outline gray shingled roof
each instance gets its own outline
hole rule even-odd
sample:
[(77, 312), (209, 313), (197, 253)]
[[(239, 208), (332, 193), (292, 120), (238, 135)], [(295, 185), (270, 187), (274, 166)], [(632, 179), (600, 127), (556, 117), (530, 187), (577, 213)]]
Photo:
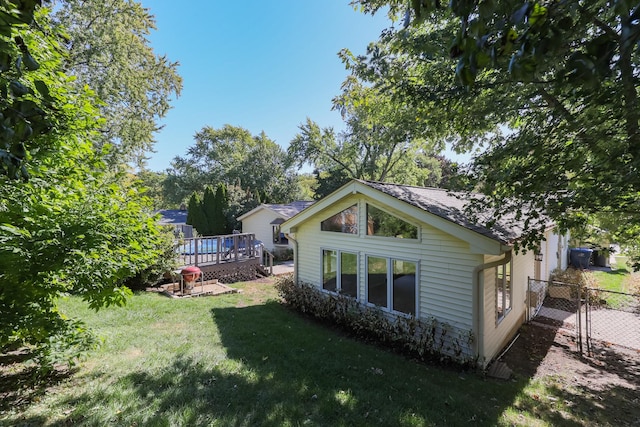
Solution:
[(285, 219), (289, 219), (303, 210), (312, 205), (316, 201), (295, 201), (288, 204), (264, 204), (264, 206), (276, 212), (280, 215)]
[[(473, 221), (464, 212), (464, 208), (469, 202), (465, 197), (465, 193), (457, 193), (442, 189), (401, 185), (369, 181), (357, 180), (361, 183), (404, 202), (445, 219), (502, 243), (509, 244), (522, 235), (523, 231), (523, 224), (511, 221), (506, 226), (506, 222), (496, 224), (490, 228), (481, 225), (489, 222), (492, 218), (488, 216), (480, 216), (477, 221)], [(481, 195), (476, 194), (471, 196), (480, 199)]]
[(160, 210), (156, 212), (162, 216), (159, 223), (164, 225), (171, 224), (186, 224), (187, 214), (187, 210)]

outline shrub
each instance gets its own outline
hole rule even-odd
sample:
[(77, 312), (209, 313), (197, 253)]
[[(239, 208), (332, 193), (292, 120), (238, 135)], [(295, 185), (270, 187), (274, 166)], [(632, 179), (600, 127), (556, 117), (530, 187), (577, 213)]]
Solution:
[(579, 269), (569, 268), (565, 270), (555, 269), (551, 272), (550, 279), (553, 282), (560, 282), (571, 286), (571, 298), (578, 298), (578, 289), (580, 289), (580, 293), (583, 298), (586, 294), (588, 288), (590, 297), (590, 302), (594, 304), (600, 302), (600, 297), (597, 291), (599, 286), (597, 280), (591, 272)]
[(369, 307), (348, 296), (324, 292), (310, 284), (305, 283), (295, 284), (292, 276), (283, 276), (277, 279), (275, 286), (284, 304), (300, 312), (313, 317), (323, 322), (337, 326), (356, 338), (383, 344), (424, 361), (434, 361), (440, 363), (454, 363), (464, 366), (470, 366), (474, 361), (465, 350), (472, 348), (473, 338), (471, 331), (462, 331), (434, 318), (420, 319), (413, 316), (391, 316), (377, 307)]
[(173, 270), (178, 266), (177, 255), (175, 248), (175, 243), (174, 230), (172, 226), (165, 226), (160, 228), (160, 233), (158, 241), (154, 244), (157, 255), (154, 263), (146, 268), (138, 272), (134, 275), (124, 280), (123, 284), (130, 289), (135, 290), (143, 290), (147, 287), (157, 284), (163, 278), (164, 274)]
[(293, 260), (293, 249), (289, 248), (283, 249), (285, 248), (279, 248), (275, 250), (274, 251), (274, 259), (277, 261), (286, 261)]

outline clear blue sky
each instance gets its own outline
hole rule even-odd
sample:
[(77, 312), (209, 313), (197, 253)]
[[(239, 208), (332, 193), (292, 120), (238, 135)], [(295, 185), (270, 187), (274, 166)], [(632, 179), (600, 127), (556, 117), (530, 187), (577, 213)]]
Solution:
[(142, 4), (155, 16), (157, 29), (149, 37), (155, 53), (180, 63), (179, 72), (183, 79), (182, 95), (172, 102), (173, 107), (161, 123), (164, 127), (156, 136), (155, 153), (150, 154), (149, 169), (159, 171), (166, 169), (175, 156), (184, 154), (193, 141), (193, 135), (205, 126), (219, 128), (226, 124), (244, 127), (255, 135), (263, 131), (285, 149), (298, 131), (298, 127), (308, 117), (322, 125), (343, 129), (339, 113), (331, 110), (331, 99), (340, 93), (340, 85), (348, 74), (337, 55), (341, 48), (348, 48), (356, 54), (364, 54), (368, 43), (377, 39), (381, 31), (392, 24), (383, 13), (373, 17), (354, 10), (347, 0), (196, 0), (185, 2), (170, 0), (141, 0)]

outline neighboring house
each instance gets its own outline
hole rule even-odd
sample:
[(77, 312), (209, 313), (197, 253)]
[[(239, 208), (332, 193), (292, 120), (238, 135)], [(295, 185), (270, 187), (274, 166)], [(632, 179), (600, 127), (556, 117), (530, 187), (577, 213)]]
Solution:
[(237, 218), (237, 220), (242, 222), (242, 231), (245, 233), (254, 233), (256, 239), (262, 241), (265, 248), (272, 252), (293, 248), (280, 228), (282, 223), (300, 212), (314, 203), (313, 201), (296, 201), (289, 204), (262, 204)]
[(162, 225), (170, 225), (174, 226), (174, 230), (177, 236), (182, 235), (182, 237), (189, 238), (193, 237), (193, 227), (186, 224), (187, 218), (187, 209), (183, 209), (179, 210), (160, 210), (155, 213), (162, 215), (159, 224)]
[(512, 246), (523, 231), (497, 226), (489, 229), (469, 221), (463, 212), (465, 201), (444, 190), (365, 181), (353, 180), (282, 224), (282, 231), (294, 242), (295, 280), (313, 285), (330, 293), (336, 292), (353, 297), (365, 304), (380, 307), (391, 316), (413, 315), (425, 319), (433, 318), (455, 330), (459, 336), (472, 336), (457, 357), (476, 360), (485, 367), (512, 338), (525, 320), (528, 278), (548, 279), (549, 274), (555, 267), (566, 268), (568, 243), (565, 236), (557, 236), (550, 225), (541, 244), (542, 257), (535, 257), (533, 251), (515, 253)]

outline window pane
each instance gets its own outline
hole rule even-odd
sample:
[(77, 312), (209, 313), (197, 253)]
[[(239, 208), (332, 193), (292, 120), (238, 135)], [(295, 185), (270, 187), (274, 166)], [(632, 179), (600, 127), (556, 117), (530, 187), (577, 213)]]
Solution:
[(496, 311), (497, 319), (500, 320), (504, 315), (504, 266), (497, 266), (496, 269)]
[(367, 204), (367, 234), (370, 235), (402, 238), (417, 239), (417, 227), (401, 219), (383, 211), (371, 205)]
[(349, 253), (341, 253), (341, 293), (357, 298), (357, 255)]
[(336, 291), (337, 265), (337, 252), (332, 250), (323, 250), (323, 289), (332, 291)]
[(358, 209), (356, 204), (321, 222), (321, 231), (329, 231), (353, 234), (358, 234), (358, 229), (357, 225), (358, 219)]
[(368, 302), (383, 307), (387, 307), (387, 262), (386, 258), (370, 257), (368, 259), (367, 272)]
[(393, 260), (393, 310), (409, 314), (415, 314), (416, 298), (416, 263), (398, 260)]
[(512, 297), (511, 274), (511, 263), (506, 263), (508, 264), (496, 267), (496, 318), (498, 322), (507, 314), (512, 307)]

